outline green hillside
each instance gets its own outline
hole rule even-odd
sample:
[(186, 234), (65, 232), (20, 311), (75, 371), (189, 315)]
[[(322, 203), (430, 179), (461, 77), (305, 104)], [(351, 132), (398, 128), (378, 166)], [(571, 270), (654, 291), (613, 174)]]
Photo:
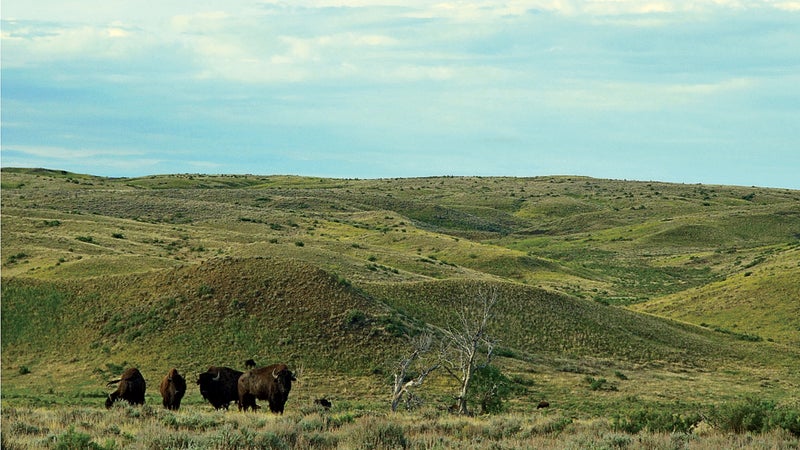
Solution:
[[(540, 397), (555, 397), (574, 412), (606, 410), (631, 397), (649, 402), (698, 401), (759, 393), (782, 402), (798, 401), (800, 323), (798, 285), (800, 238), (800, 191), (746, 187), (683, 185), (569, 177), (505, 178), (455, 177), (368, 180), (238, 175), (164, 175), (136, 178), (105, 178), (41, 169), (2, 170), (2, 331), (3, 397), (16, 398), (66, 392), (92, 397), (121, 366), (136, 365), (153, 378), (175, 366), (192, 375), (213, 364), (237, 367), (248, 357), (266, 363), (280, 360), (305, 369), (305, 397), (333, 391), (349, 398), (385, 398), (387, 381), (410, 336), (450, 326), (457, 306), (471, 300), (477, 285), (495, 285), (501, 298), (491, 330), (501, 343), (499, 364), (518, 382), (519, 409)], [(611, 384), (615, 389), (593, 396), (584, 395), (586, 376), (614, 378), (615, 374), (628, 373)], [(448, 381), (443, 377), (432, 379), (433, 390), (445, 395)], [(720, 391), (720, 379), (730, 386)]]
[(788, 248), (767, 248), (764, 253), (744, 266), (743, 271), (723, 280), (638, 305), (634, 309), (680, 320), (731, 333), (748, 335), (756, 339), (767, 339), (800, 348), (800, 248), (795, 246)]

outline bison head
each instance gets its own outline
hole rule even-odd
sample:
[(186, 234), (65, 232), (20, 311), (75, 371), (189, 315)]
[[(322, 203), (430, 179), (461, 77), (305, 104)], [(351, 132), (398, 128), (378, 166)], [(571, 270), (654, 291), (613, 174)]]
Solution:
[(289, 369), (284, 366), (280, 368), (276, 368), (272, 370), (272, 376), (274, 379), (279, 391), (283, 394), (287, 394), (291, 389), (292, 381), (296, 381), (296, 377), (294, 375)]

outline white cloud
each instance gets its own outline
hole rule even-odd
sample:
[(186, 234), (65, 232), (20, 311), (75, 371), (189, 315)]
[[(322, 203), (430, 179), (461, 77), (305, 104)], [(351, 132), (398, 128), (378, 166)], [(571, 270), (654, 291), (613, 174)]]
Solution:
[(693, 83), (621, 82), (609, 82), (578, 80), (566, 80), (540, 92), (537, 97), (553, 109), (571, 111), (615, 111), (619, 112), (652, 111), (663, 111), (677, 107), (712, 102), (718, 97), (744, 92), (753, 87), (755, 83), (752, 79), (735, 78), (725, 79), (715, 83)]
[(4, 145), (3, 150), (12, 152), (23, 155), (27, 158), (51, 158), (61, 160), (90, 159), (113, 157), (129, 157), (143, 154), (143, 152), (128, 150), (121, 150), (117, 149), (113, 150), (101, 149), (77, 149), (64, 147), (48, 146), (14, 145)]

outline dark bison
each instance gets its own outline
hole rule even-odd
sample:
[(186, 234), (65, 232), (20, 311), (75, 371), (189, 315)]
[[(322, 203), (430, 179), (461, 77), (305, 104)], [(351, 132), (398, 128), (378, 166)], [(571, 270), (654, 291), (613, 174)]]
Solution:
[(332, 406), (332, 404), (328, 399), (324, 398), (314, 399), (314, 405), (318, 405), (327, 410), (329, 410)]
[(550, 405), (548, 401), (543, 401), (540, 401), (537, 406), (537, 409), (548, 408)]
[(107, 383), (108, 386), (119, 383), (116, 390), (108, 395), (105, 404), (106, 408), (111, 408), (115, 402), (119, 399), (125, 400), (132, 405), (140, 405), (145, 403), (145, 396), (146, 384), (145, 380), (140, 372), (137, 368), (128, 368), (123, 373), (120, 379), (114, 380)]
[(255, 399), (268, 401), (270, 409), (273, 413), (282, 414), (291, 389), (292, 381), (296, 381), (295, 377), (285, 364), (276, 364), (251, 370), (242, 375), (238, 380), (239, 407), (245, 411), (249, 408), (256, 409)]
[(186, 390), (186, 384), (185, 380), (178, 372), (176, 368), (172, 368), (162, 381), (160, 387), (160, 392), (163, 400), (162, 403), (165, 408), (171, 410), (178, 410), (180, 406), (181, 401), (185, 394)]
[(253, 360), (255, 359), (249, 359), (245, 361), (245, 366), (247, 369), (251, 369), (256, 367), (256, 362)]
[(205, 372), (200, 374), (197, 381), (202, 397), (210, 402), (215, 409), (228, 409), (230, 402), (239, 402), (237, 384), (239, 377), (244, 373), (227, 367), (218, 367), (212, 366)]

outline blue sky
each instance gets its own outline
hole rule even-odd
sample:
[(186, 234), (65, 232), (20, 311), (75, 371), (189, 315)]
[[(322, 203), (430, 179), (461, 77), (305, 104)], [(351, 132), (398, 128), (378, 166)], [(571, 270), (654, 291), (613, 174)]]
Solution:
[(689, 183), (752, 185), (800, 189), (800, 1), (678, 0), (532, 0), (429, 2), (409, 0), (244, 1), (2, 0), (2, 166), (7, 167), (44, 167), (105, 176), (138, 176), (169, 173), (289, 174), (363, 178), (443, 175), (530, 176), (562, 174)]

